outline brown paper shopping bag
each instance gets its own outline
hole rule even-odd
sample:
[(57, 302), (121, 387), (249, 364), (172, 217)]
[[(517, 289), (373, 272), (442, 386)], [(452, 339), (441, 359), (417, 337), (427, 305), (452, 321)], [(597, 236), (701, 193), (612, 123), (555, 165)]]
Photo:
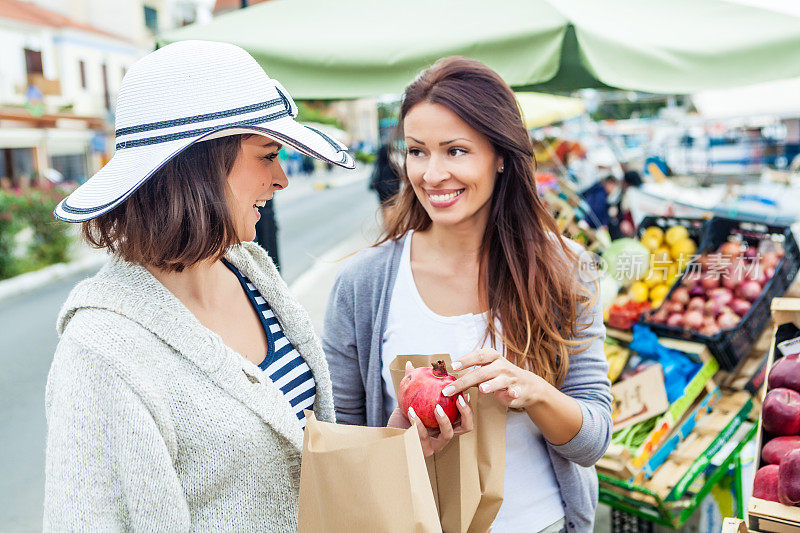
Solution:
[(312, 411), (306, 411), (307, 420), (303, 445), (301, 471), (298, 533), (329, 533), (374, 532), (421, 533), (442, 532), (440, 526), (417, 430), (413, 427), (408, 430), (341, 425), (318, 421)]
[[(470, 389), (470, 406), (474, 413), (474, 430), (454, 439), (441, 451), (426, 459), (431, 484), (444, 533), (484, 533), (488, 531), (501, 506), (503, 498), (505, 463), (506, 408), (491, 395), (480, 394), (476, 389)], [(433, 355), (400, 355), (389, 365), (396, 394), (405, 372), (405, 365), (408, 360), (416, 367), (428, 365), (438, 360), (444, 361), (449, 372), (459, 377), (466, 371), (453, 372), (449, 354)]]

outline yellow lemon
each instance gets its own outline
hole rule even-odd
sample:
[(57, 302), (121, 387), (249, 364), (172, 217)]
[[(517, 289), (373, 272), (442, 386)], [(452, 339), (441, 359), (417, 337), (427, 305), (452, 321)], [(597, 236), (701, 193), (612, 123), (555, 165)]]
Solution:
[(650, 290), (649, 296), (651, 301), (654, 305), (658, 302), (662, 302), (667, 295), (671, 287), (663, 283), (658, 285), (657, 285)]
[(634, 302), (639, 303), (647, 301), (649, 292), (647, 285), (641, 281), (637, 281), (632, 284), (629, 290), (629, 296)]
[(673, 259), (678, 260), (680, 264), (684, 266), (691, 260), (693, 255), (697, 252), (697, 246), (691, 239), (687, 238), (678, 241), (670, 247), (670, 253)]
[(659, 248), (660, 244), (661, 244), (660, 239), (652, 235), (644, 234), (639, 242), (652, 252)]
[(665, 240), (667, 245), (671, 246), (681, 240), (689, 238), (688, 230), (683, 226), (673, 226), (668, 229), (665, 234)]
[(647, 287), (651, 288), (665, 282), (666, 278), (666, 273), (665, 269), (653, 268), (648, 273), (646, 277), (642, 280)]
[(660, 244), (663, 242), (664, 234), (663, 230), (657, 226), (650, 226), (643, 232), (643, 236), (650, 236), (658, 239)]
[(682, 271), (679, 271), (677, 264), (673, 263), (668, 269), (667, 274), (666, 284), (671, 287), (677, 281), (680, 276)]
[(658, 267), (665, 268), (672, 261), (671, 256), (670, 248), (665, 246), (661, 246), (653, 252), (653, 266)]

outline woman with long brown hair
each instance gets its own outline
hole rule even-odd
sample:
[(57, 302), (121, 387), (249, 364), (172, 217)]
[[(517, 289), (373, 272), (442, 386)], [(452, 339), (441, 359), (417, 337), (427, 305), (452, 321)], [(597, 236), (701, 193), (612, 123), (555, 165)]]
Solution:
[[(85, 240), (113, 256), (100, 272), (74, 287), (58, 318), (59, 341), (48, 378), (45, 406), (48, 424), (43, 531), (297, 531), (302, 447), (307, 408), (323, 421), (335, 421), (330, 377), (322, 347), (305, 310), (297, 303), (267, 253), (253, 241), (260, 208), (289, 183), (278, 159), (283, 144), (333, 165), (355, 167), (346, 147), (295, 121), (297, 110), (288, 92), (242, 48), (219, 42), (185, 41), (164, 46), (133, 65), (122, 82), (116, 110), (116, 152), (108, 164), (55, 208), (56, 218), (81, 225)], [(462, 403), (457, 427), (440, 418), (440, 433), (433, 437), (417, 424), (423, 449), (429, 454), (442, 448), (454, 434), (471, 429), (471, 410)], [(398, 409), (390, 424), (409, 428)]]
[(398, 353), (450, 353), (456, 368), (475, 368), (442, 392), (452, 396), (473, 386), (510, 408), (507, 424), (504, 500), (491, 531), (591, 531), (597, 502), (597, 480), (593, 465), (606, 450), (611, 437), (610, 394), (603, 346), (604, 328), (595, 283), (583, 283), (578, 276), (578, 245), (559, 236), (556, 224), (537, 195), (533, 171), (533, 150), (512, 90), (495, 72), (476, 60), (455, 57), (439, 60), (406, 88), (398, 122), (406, 149), (402, 188), (386, 221), (385, 234), (377, 245), (359, 253), (341, 272), (333, 289), (326, 316), (323, 344), (331, 371), (338, 422), (383, 426), (396, 404), (387, 367)]

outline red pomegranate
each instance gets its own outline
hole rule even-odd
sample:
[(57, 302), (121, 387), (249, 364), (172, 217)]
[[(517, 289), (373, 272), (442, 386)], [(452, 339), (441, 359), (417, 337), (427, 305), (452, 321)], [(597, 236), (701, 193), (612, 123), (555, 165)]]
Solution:
[(403, 413), (407, 414), (410, 406), (424, 425), (429, 428), (435, 429), (439, 427), (434, 410), (437, 405), (441, 406), (451, 423), (455, 423), (460, 415), (456, 405), (457, 396), (446, 397), (441, 392), (444, 387), (457, 379), (447, 372), (444, 362), (440, 360), (434, 363), (429, 367), (421, 367), (415, 368), (404, 377), (399, 386), (399, 402)]

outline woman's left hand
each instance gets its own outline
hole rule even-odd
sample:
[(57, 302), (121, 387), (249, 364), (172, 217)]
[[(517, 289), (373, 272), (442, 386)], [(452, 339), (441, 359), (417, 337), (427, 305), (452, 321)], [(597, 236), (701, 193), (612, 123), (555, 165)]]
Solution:
[(481, 349), (470, 353), (452, 363), (453, 370), (459, 370), (463, 368), (476, 367), (442, 390), (445, 396), (452, 396), (475, 386), (482, 392), (486, 394), (493, 393), (500, 403), (509, 408), (525, 409), (537, 402), (541, 395), (544, 380), (532, 372), (525, 370), (510, 362), (494, 349)]
[[(435, 416), (439, 427), (435, 429), (425, 427), (419, 418), (409, 406), (409, 413), (403, 413), (399, 406), (395, 408), (388, 421), (387, 427), (407, 429), (413, 424), (418, 432), (424, 456), (427, 457), (443, 449), (452, 438), (473, 431), (473, 413), (468, 403), (469, 399), (468, 394), (466, 401), (462, 394), (455, 403), (461, 416), (454, 426), (439, 406), (435, 411)], [(410, 361), (406, 365), (405, 371), (406, 375), (414, 369)]]

